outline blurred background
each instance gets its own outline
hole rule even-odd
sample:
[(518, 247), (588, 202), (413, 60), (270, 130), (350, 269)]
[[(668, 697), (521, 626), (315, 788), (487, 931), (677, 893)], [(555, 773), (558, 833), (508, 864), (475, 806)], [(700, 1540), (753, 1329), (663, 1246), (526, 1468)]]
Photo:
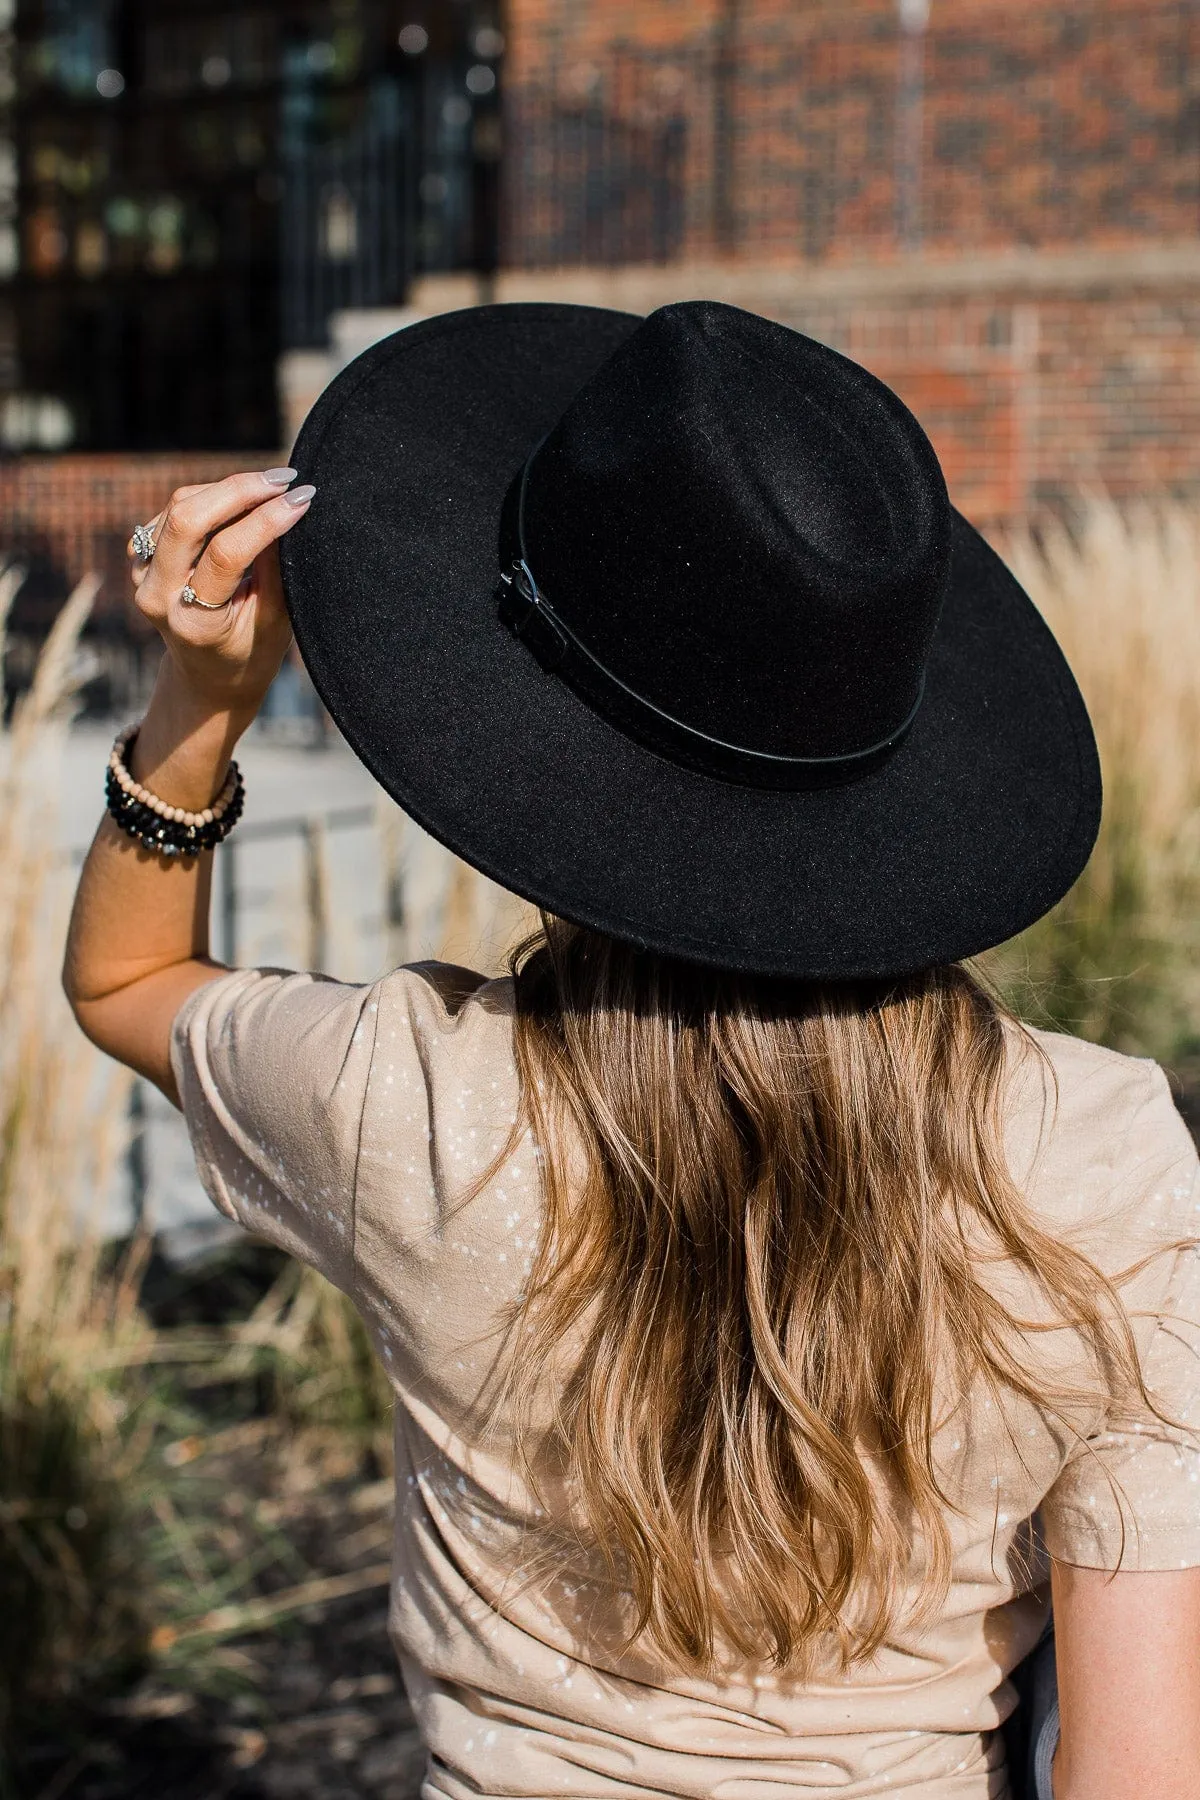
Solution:
[(1066, 0), (1033, 8), (986, 0), (691, 0), (511, 0), (502, 14), (490, 0), (257, 0), (3, 0), (0, 99), (0, 532), (29, 568), (13, 636), (38, 628), (75, 580), (94, 568), (107, 578), (92, 620), (109, 694), (128, 704), (130, 642), (121, 557), (130, 519), (151, 511), (174, 481), (278, 456), (329, 374), (365, 344), (414, 316), (490, 298), (567, 297), (644, 309), (680, 295), (715, 294), (790, 322), (862, 359), (901, 391), (934, 435), (957, 503), (982, 524), (1011, 524), (1090, 485), (1115, 496), (1194, 495), (1200, 482), (1200, 355), (1194, 329), (1200, 265), (1200, 26), (1192, 0)]
[[(933, 436), (956, 502), (1009, 557), (1066, 646), (1097, 721), (1106, 775), (1106, 823), (1089, 871), (1052, 917), (989, 959), (986, 973), (1025, 1018), (1164, 1060), (1189, 1119), (1200, 1110), (1200, 3), (1183, 0), (637, 0), (0, 0), (0, 619), (4, 620), (0, 830), (0, 1799), (416, 1794), (421, 1758), (384, 1636), (390, 1401), (352, 1314), (318, 1279), (224, 1233), (197, 1188), (183, 1131), (159, 1097), (90, 1053), (65, 1013), (57, 977), (70, 888), (97, 815), (110, 734), (145, 704), (158, 652), (128, 604), (125, 542), (177, 484), (282, 461), (320, 390), (360, 349), (419, 317), (494, 300), (566, 299), (645, 311), (672, 299), (714, 296), (777, 318), (849, 353), (897, 388)], [(321, 968), (355, 981), (424, 954), (498, 968), (528, 913), (431, 843), (375, 787), (331, 730), (298, 662), (287, 665), (245, 750), (248, 816), (217, 858), (214, 946), (229, 959)]]

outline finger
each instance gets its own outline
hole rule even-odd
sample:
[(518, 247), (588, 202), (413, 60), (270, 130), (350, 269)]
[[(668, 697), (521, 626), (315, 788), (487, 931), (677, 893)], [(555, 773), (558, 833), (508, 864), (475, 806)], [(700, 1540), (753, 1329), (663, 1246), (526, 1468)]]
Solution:
[[(139, 585), (148, 570), (151, 557), (146, 556), (135, 544), (135, 539), (132, 534), (126, 545), (126, 554), (131, 566), (131, 571), (135, 587)], [(152, 544), (156, 541), (157, 535), (161, 527), (165, 511), (161, 511), (143, 527), (138, 528), (141, 532), (148, 533)]]
[(231, 597), (256, 560), (293, 527), (308, 510), (316, 491), (312, 486), (303, 486), (280, 498), (265, 502), (239, 520), (213, 535), (191, 575), (190, 584), (199, 597), (210, 605), (216, 605)]
[[(146, 616), (152, 618), (156, 616), (156, 610), (149, 602), (149, 596), (143, 596), (142, 589), (153, 573), (153, 555), (149, 558), (140, 558), (133, 553), (132, 539), (128, 548), (131, 564), (130, 573), (135, 603)], [(166, 515), (165, 510), (147, 525), (153, 540), (157, 546), (157, 538)], [(160, 615), (165, 609), (165, 596), (157, 611)]]
[[(132, 536), (127, 545), (127, 553), (131, 566), (131, 578), (136, 593), (146, 579), (150, 572), (152, 557), (143, 557), (135, 551)], [(150, 534), (151, 542), (155, 545), (165, 517), (165, 508), (148, 522), (146, 528)]]
[(178, 489), (172, 496), (158, 534), (151, 572), (169, 589), (180, 590), (201, 557), (206, 541), (222, 528), (261, 504), (267, 494), (279, 494), (296, 476), (290, 468), (239, 474), (190, 490)]
[[(149, 559), (143, 560), (135, 552), (132, 534), (126, 546), (126, 554), (135, 567), (135, 571), (140, 570), (144, 572), (147, 568)], [(163, 506), (147, 526), (152, 539), (156, 541), (166, 515), (167, 508)], [(175, 491), (182, 498), (188, 498), (201, 491), (204, 484), (194, 484), (181, 487)]]
[(222, 617), (229, 624), (244, 603), (254, 595), (256, 588), (254, 570), (250, 569), (244, 573), (225, 604), (221, 615), (213, 614), (213, 618)]
[[(179, 509), (187, 502), (206, 497), (216, 488), (226, 489), (227, 483), (208, 483), (183, 486), (176, 490), (170, 502), (151, 523), (151, 533), (155, 543), (155, 555), (149, 562), (134, 562), (132, 575), (135, 603), (144, 616), (160, 627), (165, 623), (173, 603), (181, 591), (186, 574), (181, 579), (178, 565), (172, 567), (170, 554), (164, 559), (158, 555), (159, 543), (173, 508)], [(276, 468), (259, 473), (267, 488), (279, 492), (294, 477), (295, 471), (287, 468)], [(260, 500), (263, 489), (254, 472), (249, 475), (230, 478), (240, 484), (251, 483), (254, 497)], [(187, 565), (191, 569), (206, 540), (202, 541)]]

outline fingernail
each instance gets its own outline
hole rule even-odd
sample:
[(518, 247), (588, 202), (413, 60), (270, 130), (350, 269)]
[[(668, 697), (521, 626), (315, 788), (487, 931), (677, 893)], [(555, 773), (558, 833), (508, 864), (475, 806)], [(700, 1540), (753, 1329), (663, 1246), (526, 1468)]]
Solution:
[(263, 478), (269, 485), (283, 487), (287, 486), (296, 479), (298, 471), (288, 467), (279, 467), (263, 471)]
[(307, 505), (313, 498), (317, 490), (313, 485), (307, 485), (293, 490), (284, 496), (286, 503), (295, 507)]

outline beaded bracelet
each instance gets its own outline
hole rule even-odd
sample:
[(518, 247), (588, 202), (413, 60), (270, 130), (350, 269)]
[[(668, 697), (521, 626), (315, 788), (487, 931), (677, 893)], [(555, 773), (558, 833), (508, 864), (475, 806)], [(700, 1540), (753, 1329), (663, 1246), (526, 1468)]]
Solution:
[(128, 756), (139, 732), (136, 724), (127, 727), (117, 736), (108, 760), (105, 789), (108, 810), (121, 830), (148, 849), (167, 857), (192, 857), (213, 848), (227, 836), (240, 817), (244, 806), (244, 785), (237, 763), (232, 761), (222, 789), (210, 806), (197, 813), (168, 804), (135, 780), (128, 767)]

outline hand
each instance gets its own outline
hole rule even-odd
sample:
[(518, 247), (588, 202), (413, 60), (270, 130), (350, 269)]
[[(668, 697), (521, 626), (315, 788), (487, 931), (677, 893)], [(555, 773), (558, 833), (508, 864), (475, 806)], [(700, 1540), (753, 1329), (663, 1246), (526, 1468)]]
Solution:
[[(192, 812), (205, 809), (222, 786), (237, 739), (251, 721), (287, 650), (290, 637), (276, 553), (277, 540), (308, 510), (313, 488), (285, 492), (295, 475), (286, 470), (238, 475), (210, 485), (179, 490), (152, 525), (155, 555), (133, 571), (137, 605), (158, 629), (166, 645), (152, 697), (130, 755), (132, 773), (164, 801)], [(170, 1057), (171, 1025), (184, 999), (218, 972), (207, 953), (212, 855), (163, 859), (134, 846), (106, 814), (86, 859), (73, 915), (63, 982), (80, 1023), (97, 1044), (154, 1081), (177, 1102)], [(214, 610), (182, 601), (185, 584)]]
[[(315, 490), (310, 486), (283, 492), (295, 475), (291, 469), (233, 475), (219, 482), (178, 489), (163, 512), (151, 524), (156, 550), (150, 562), (133, 566), (136, 606), (160, 631), (166, 650), (168, 686), (187, 697), (190, 713), (226, 714), (245, 724), (255, 715), (287, 651), (291, 634), (283, 598), (276, 544), (308, 510)], [(182, 596), (188, 586), (205, 605), (188, 604)]]

